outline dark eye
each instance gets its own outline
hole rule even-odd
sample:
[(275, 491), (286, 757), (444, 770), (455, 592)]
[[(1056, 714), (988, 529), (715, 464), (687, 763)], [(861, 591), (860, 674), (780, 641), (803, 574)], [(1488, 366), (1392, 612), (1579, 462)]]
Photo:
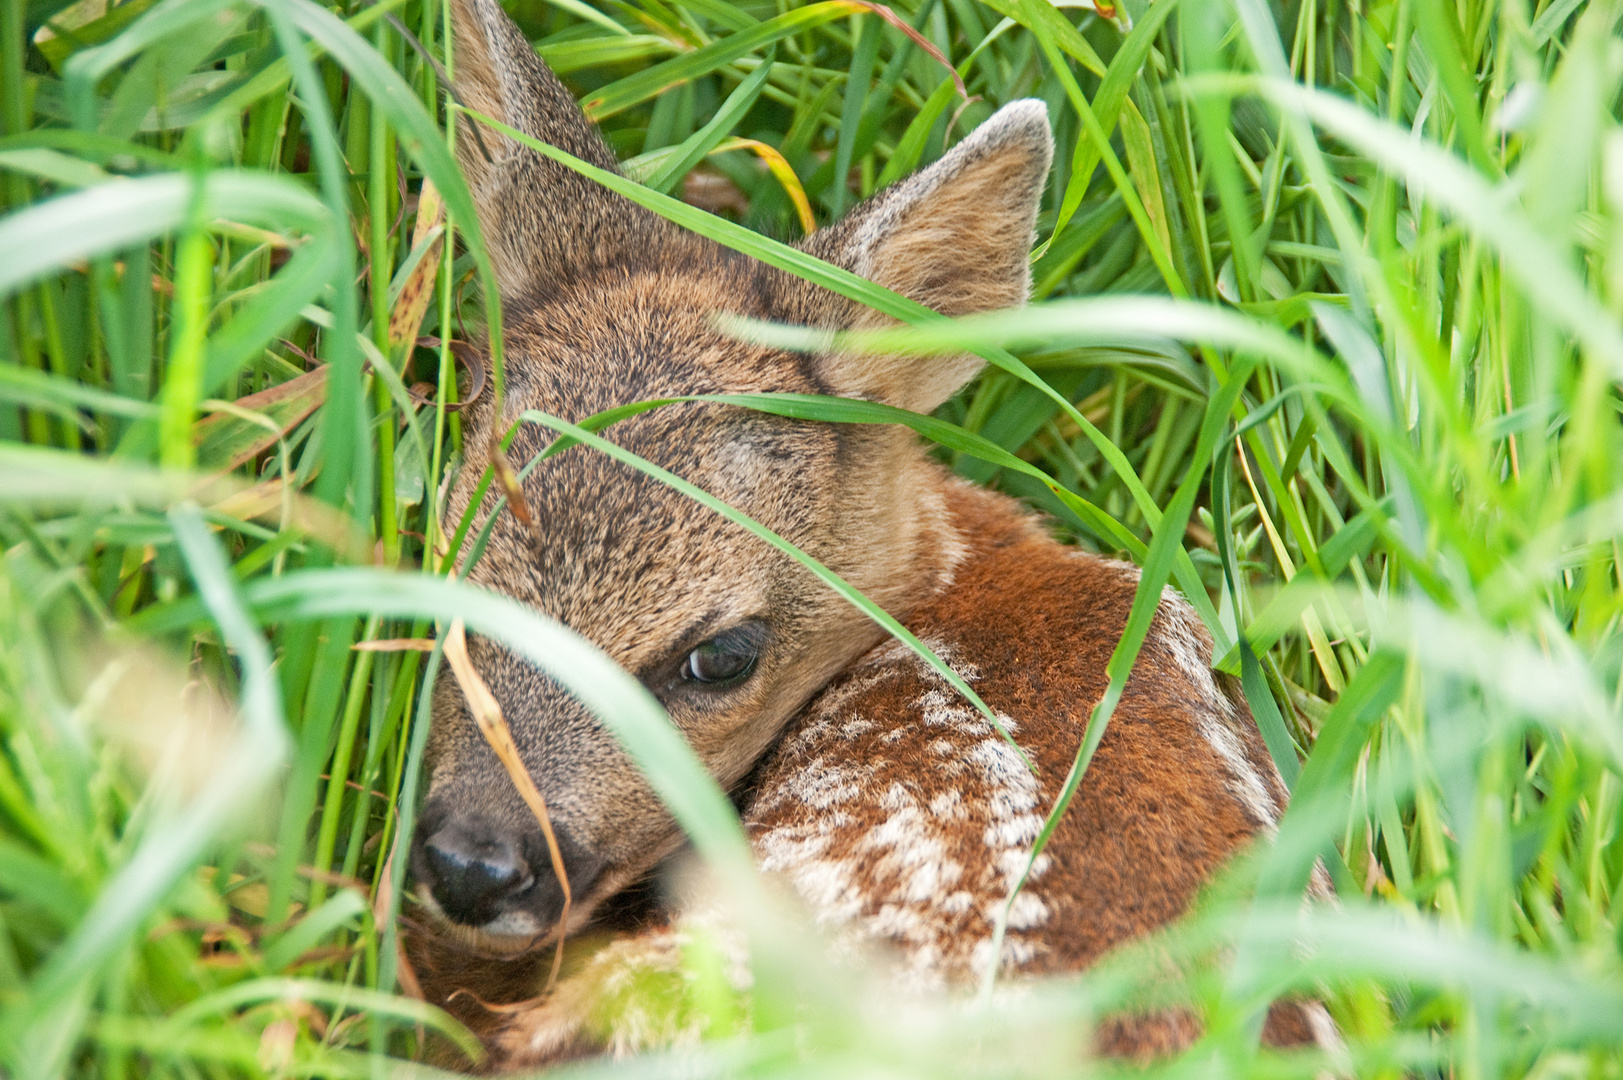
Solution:
[(766, 634), (764, 626), (758, 623), (747, 623), (729, 629), (695, 647), (688, 655), (682, 666), (681, 675), (684, 681), (719, 686), (735, 684), (743, 681), (752, 673), (759, 657)]

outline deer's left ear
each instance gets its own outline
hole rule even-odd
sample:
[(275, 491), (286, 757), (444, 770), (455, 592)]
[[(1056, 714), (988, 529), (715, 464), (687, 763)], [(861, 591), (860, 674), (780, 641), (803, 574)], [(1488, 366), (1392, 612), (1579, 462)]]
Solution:
[[(1029, 98), (1006, 105), (936, 163), (872, 197), (840, 221), (808, 239), (806, 250), (950, 316), (1018, 306), (1028, 298), (1030, 283), (1029, 261), (1035, 218), (1054, 150), (1045, 103)], [(843, 355), (827, 357), (825, 377), (840, 393), (874, 398), (918, 411), (931, 411), (977, 373), (982, 362), (971, 356), (918, 358)], [(853, 328), (880, 325), (888, 320), (865, 308), (853, 318)]]

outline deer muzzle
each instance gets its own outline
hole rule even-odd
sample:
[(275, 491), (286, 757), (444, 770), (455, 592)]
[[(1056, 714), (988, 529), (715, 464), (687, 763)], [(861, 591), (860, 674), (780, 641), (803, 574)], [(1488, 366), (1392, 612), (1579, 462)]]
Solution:
[[(431, 804), (426, 809), (412, 854), (412, 873), (420, 887), (419, 895), (449, 923), (476, 931), (483, 944), (505, 951), (522, 950), (550, 934), (564, 914), (565, 890), (556, 873), (546, 841), (538, 825), (526, 827), (499, 822), (476, 812), (460, 812)], [(555, 832), (572, 895), (577, 898), (588, 894), (604, 863), (561, 828)]]

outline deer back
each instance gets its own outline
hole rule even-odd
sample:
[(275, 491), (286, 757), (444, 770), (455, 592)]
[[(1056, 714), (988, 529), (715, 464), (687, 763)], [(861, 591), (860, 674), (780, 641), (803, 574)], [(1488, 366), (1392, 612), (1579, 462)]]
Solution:
[[(820, 920), (857, 936), (900, 945), (900, 962), (924, 984), (965, 983), (980, 977), (992, 961), (994, 923), (1027, 867), (1035, 842), (1075, 760), (1091, 713), (1107, 686), (1106, 666), (1125, 625), (1139, 579), (1137, 568), (1059, 545), (1011, 500), (949, 480), (950, 506), (963, 549), (947, 585), (915, 613), (908, 626), (976, 690), (997, 715), (1003, 734), (909, 649), (894, 641), (868, 652), (812, 702), (767, 761), (745, 818), (762, 867), (786, 875)], [(1211, 669), (1211, 639), (1186, 601), (1168, 590), (1080, 789), (1014, 901), (998, 964), (1001, 972), (1031, 974), (1079, 970), (1119, 944), (1180, 917), (1218, 866), (1257, 833), (1273, 830), (1287, 794), (1247, 708), (1220, 688)]]

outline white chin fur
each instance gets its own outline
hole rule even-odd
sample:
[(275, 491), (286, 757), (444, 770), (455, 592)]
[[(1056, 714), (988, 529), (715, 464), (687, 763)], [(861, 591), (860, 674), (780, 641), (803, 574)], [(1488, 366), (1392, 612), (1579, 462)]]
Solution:
[(545, 930), (534, 917), (526, 912), (508, 912), (476, 929), (480, 934), (496, 938), (509, 937), (531, 941)]

